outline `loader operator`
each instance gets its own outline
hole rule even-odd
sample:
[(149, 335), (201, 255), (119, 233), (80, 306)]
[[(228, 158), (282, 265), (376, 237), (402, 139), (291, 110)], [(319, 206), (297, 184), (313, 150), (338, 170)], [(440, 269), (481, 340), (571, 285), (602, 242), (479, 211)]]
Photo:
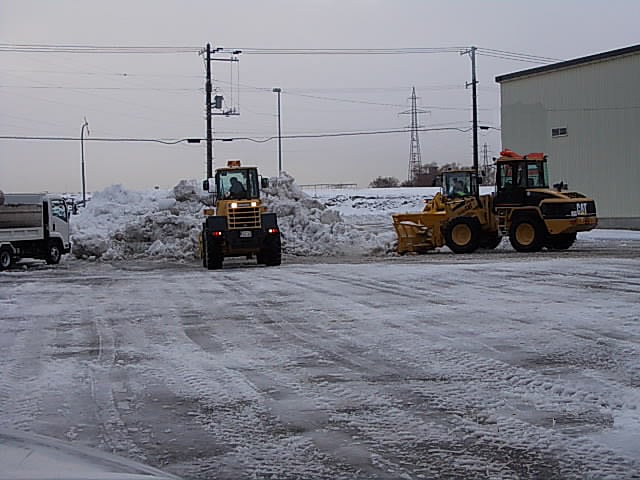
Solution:
[(451, 195), (454, 196), (463, 196), (469, 193), (466, 189), (462, 180), (456, 180), (453, 185), (452, 188)]
[(246, 190), (242, 183), (235, 177), (230, 178), (231, 184), (229, 190), (229, 198), (238, 199), (246, 198)]

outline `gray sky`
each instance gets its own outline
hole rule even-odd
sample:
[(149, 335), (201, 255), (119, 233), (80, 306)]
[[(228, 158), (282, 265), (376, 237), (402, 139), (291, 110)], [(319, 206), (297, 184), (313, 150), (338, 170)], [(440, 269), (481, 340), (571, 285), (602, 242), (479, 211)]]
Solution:
[[(639, 2), (632, 0), (513, 1), (341, 0), (226, 0), (206, 1), (130, 0), (93, 1), (3, 0), (0, 4), (0, 44), (197, 47), (192, 53), (130, 54), (25, 53), (0, 50), (0, 135), (79, 137), (85, 115), (89, 123), (90, 138), (107, 137), (171, 139), (205, 136), (204, 103), (204, 65), (196, 50), (207, 43), (228, 48), (319, 49), (432, 48), (473, 46), (565, 60), (638, 43)], [(240, 116), (214, 118), (214, 136), (264, 138), (277, 134), (277, 98), (271, 88), (282, 87), (282, 135), (398, 129), (409, 125), (410, 117), (399, 113), (409, 108), (410, 87), (415, 86), (422, 108), (430, 112), (419, 117), (424, 128), (452, 127), (469, 128), (471, 123), (471, 91), (464, 88), (472, 73), (469, 57), (453, 52), (397, 55), (289, 55), (241, 54), (239, 65), (239, 91), (229, 89), (232, 78), (229, 63), (213, 62), (214, 83), (227, 100), (239, 101)], [(302, 184), (348, 182), (366, 185), (378, 175), (407, 179), (410, 140), (409, 133), (385, 135), (283, 140), (283, 167)], [(181, 179), (204, 178), (206, 171), (205, 146), (86, 142), (85, 149), (87, 188), (91, 192), (119, 182), (129, 188), (171, 187)], [(81, 142), (50, 142), (0, 139), (0, 189), (7, 191), (81, 191)], [(499, 89), (494, 76), (541, 65), (478, 55), (479, 123), (499, 127)], [(420, 132), (422, 162), (472, 164), (471, 132)], [(277, 173), (277, 141), (262, 143), (237, 141), (213, 144), (217, 166), (233, 157), (260, 167), (264, 176)], [(480, 146), (487, 143), (490, 156), (502, 149), (497, 129), (480, 133)]]

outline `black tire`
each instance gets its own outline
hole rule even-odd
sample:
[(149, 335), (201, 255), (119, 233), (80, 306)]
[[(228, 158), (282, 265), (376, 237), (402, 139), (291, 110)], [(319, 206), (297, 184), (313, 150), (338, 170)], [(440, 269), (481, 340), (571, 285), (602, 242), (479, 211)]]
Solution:
[(541, 220), (532, 216), (520, 216), (512, 221), (509, 233), (509, 240), (514, 249), (519, 252), (535, 252), (539, 251), (543, 248), (547, 234), (546, 229)]
[(7, 248), (2, 248), (4, 249), (0, 249), (0, 271), (8, 269), (12, 266), (13, 262), (13, 257), (11, 251)]
[(55, 241), (50, 242), (47, 248), (46, 258), (45, 259), (47, 264), (54, 265), (59, 263), (61, 259), (62, 255), (62, 250), (59, 242)]
[(201, 234), (200, 245), (200, 253), (202, 261), (202, 266), (207, 269), (207, 256), (206, 254), (207, 252), (205, 244), (205, 231), (203, 230)]
[(258, 255), (259, 259), (263, 261), (266, 266), (277, 266), (281, 265), (281, 239), (279, 235), (268, 235), (264, 241), (263, 247)]
[(555, 250), (565, 250), (570, 248), (574, 243), (576, 239), (577, 235), (576, 233), (572, 233), (568, 234), (549, 235), (546, 244), (547, 248)]
[(502, 241), (502, 237), (496, 232), (481, 232), (479, 244), (479, 248), (490, 250), (495, 249)]
[(477, 219), (470, 217), (458, 217), (450, 221), (447, 225), (444, 231), (445, 243), (454, 253), (471, 253), (478, 249), (480, 239), (480, 226)]
[(222, 250), (222, 246), (220, 242), (214, 241), (207, 238), (205, 243), (206, 255), (206, 267), (210, 270), (217, 270), (222, 269), (224, 257)]

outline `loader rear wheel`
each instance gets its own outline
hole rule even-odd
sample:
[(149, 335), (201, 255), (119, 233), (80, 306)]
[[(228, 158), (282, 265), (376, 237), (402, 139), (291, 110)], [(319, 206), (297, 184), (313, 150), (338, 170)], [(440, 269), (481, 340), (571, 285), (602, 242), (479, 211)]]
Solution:
[(471, 253), (478, 249), (480, 237), (480, 226), (477, 219), (469, 217), (458, 217), (449, 222), (445, 230), (445, 244), (455, 253)]
[(206, 268), (210, 270), (217, 270), (222, 269), (224, 257), (222, 250), (222, 245), (218, 242), (212, 240), (205, 236), (204, 250), (206, 250), (205, 254), (206, 260)]
[(264, 243), (262, 248), (258, 254), (258, 263), (263, 263), (267, 266), (276, 266), (281, 265), (281, 239), (279, 235), (274, 235), (265, 237)]
[(565, 250), (570, 248), (574, 243), (577, 237), (576, 233), (572, 233), (568, 234), (562, 234), (550, 235), (547, 239), (546, 246), (551, 249), (558, 250)]
[(13, 262), (13, 258), (10, 250), (6, 248), (2, 248), (4, 249), (0, 249), (0, 270), (5, 270), (10, 268)]
[(544, 244), (545, 236), (545, 229), (544, 225), (540, 220), (530, 216), (522, 216), (515, 219), (512, 224), (510, 229), (509, 236), (510, 243), (516, 251), (523, 252), (536, 252), (541, 250)]
[(59, 263), (61, 259), (62, 253), (59, 242), (53, 241), (48, 245), (47, 250), (47, 254), (45, 259), (47, 264), (55, 265)]
[(199, 249), (202, 261), (202, 266), (207, 269), (207, 260), (205, 238), (206, 234), (204, 230), (201, 234)]

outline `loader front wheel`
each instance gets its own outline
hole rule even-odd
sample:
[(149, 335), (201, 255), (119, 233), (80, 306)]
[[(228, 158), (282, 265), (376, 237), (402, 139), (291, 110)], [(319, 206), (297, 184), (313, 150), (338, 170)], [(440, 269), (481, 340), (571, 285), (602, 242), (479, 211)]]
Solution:
[(536, 252), (541, 250), (544, 244), (545, 236), (545, 228), (541, 221), (531, 216), (522, 216), (515, 219), (510, 227), (509, 238), (510, 242), (514, 249), (519, 252)]
[(489, 233), (483, 232), (480, 236), (479, 247), (483, 249), (491, 250), (496, 248), (502, 242), (502, 237), (496, 232)]
[(570, 248), (574, 243), (577, 237), (576, 233), (572, 233), (568, 234), (563, 234), (549, 235), (548, 239), (546, 244), (547, 248), (555, 250), (566, 250)]
[(445, 230), (445, 244), (455, 253), (471, 253), (478, 249), (480, 237), (480, 226), (477, 219), (469, 217), (458, 217), (449, 222)]

